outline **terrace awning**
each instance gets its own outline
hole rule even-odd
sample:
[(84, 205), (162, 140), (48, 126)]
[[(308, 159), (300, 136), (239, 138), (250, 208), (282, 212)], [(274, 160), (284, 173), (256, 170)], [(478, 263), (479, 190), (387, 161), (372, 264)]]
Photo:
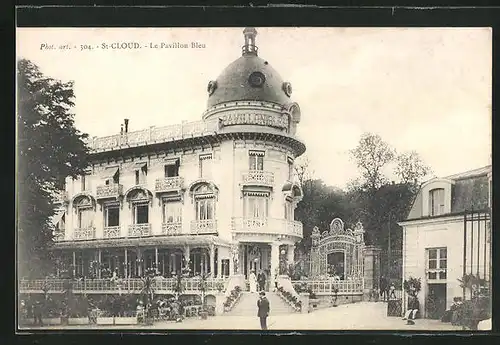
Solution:
[(102, 179), (106, 180), (111, 179), (118, 173), (119, 167), (108, 167), (103, 171), (101, 175)]
[(116, 247), (142, 247), (161, 246), (174, 247), (188, 245), (196, 246), (211, 245), (216, 245), (229, 246), (230, 243), (221, 239), (217, 236), (211, 235), (189, 235), (172, 236), (155, 236), (131, 238), (109, 239), (77, 240), (79, 241), (62, 241), (54, 243), (53, 248), (58, 250), (63, 249), (77, 249), (92, 248), (92, 249)]

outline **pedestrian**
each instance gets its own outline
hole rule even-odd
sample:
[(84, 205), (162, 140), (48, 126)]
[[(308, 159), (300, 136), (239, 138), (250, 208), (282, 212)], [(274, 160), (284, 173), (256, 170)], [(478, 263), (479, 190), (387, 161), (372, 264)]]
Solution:
[(261, 270), (258, 275), (257, 279), (259, 286), (259, 291), (265, 291), (266, 277), (266, 276), (262, 270)]
[(42, 305), (41, 301), (37, 300), (35, 303), (34, 308), (34, 324), (37, 325), (43, 326), (43, 319), (42, 321), (43, 316)]
[(388, 284), (386, 279), (383, 275), (380, 280), (380, 293), (383, 300), (383, 301), (387, 301), (386, 300), (388, 296), (387, 289), (388, 291)]
[(257, 301), (258, 311), (258, 316), (260, 319), (260, 323), (262, 331), (263, 330), (267, 330), (267, 318), (269, 315), (270, 308), (270, 304), (268, 300), (265, 295), (265, 291), (261, 291), (259, 300)]
[(389, 289), (389, 299), (393, 299), (393, 300), (397, 299), (396, 295), (395, 294), (395, 287), (394, 283), (391, 283)]

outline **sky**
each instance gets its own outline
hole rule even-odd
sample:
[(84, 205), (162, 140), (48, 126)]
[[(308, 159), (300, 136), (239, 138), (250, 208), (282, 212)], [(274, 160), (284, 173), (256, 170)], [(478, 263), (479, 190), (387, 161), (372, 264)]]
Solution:
[[(331, 185), (343, 188), (360, 174), (349, 154), (365, 131), (377, 134), (399, 152), (416, 151), (431, 168), (435, 176), (446, 176), (491, 164), (492, 37), (490, 28), (303, 28), (257, 28), (256, 44), (260, 54), (293, 88), (292, 100), (299, 104), (302, 115), (297, 134), (306, 145), (306, 153), (313, 175)], [(75, 82), (75, 123), (78, 129), (92, 136), (118, 135), (124, 118), (130, 119), (129, 131), (202, 119), (201, 115), (206, 108), (208, 82), (215, 79), (227, 65), (239, 57), (244, 40), (241, 28), (18, 28), (17, 33), (17, 57), (28, 59), (38, 65), (44, 74), (56, 79)], [(189, 44), (187, 49), (175, 48), (111, 49), (111, 44), (136, 42), (143, 46), (178, 43)], [(192, 42), (198, 43), (199, 48), (190, 47)], [(67, 44), (73, 49), (58, 49)], [(92, 45), (92, 50), (81, 48)], [(44, 48), (53, 45), (54, 49)]]

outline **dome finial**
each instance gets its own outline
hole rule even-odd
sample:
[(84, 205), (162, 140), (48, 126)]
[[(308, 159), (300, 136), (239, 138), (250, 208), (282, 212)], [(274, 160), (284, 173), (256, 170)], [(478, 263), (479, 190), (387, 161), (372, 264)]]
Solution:
[(246, 27), (243, 32), (245, 39), (245, 44), (242, 49), (242, 54), (243, 56), (248, 55), (257, 55), (258, 48), (255, 44), (255, 38), (257, 34), (257, 32), (255, 28), (251, 27)]

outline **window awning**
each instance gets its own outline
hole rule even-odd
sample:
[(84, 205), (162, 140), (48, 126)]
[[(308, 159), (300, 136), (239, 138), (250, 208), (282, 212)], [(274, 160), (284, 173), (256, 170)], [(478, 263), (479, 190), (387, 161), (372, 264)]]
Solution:
[(134, 167), (137, 169), (145, 169), (147, 166), (147, 162), (138, 162), (134, 164)]
[(117, 173), (119, 169), (119, 167), (107, 167), (103, 172), (101, 176), (102, 176), (102, 178), (106, 180), (109, 179), (113, 178)]
[(249, 155), (254, 156), (265, 156), (265, 152), (263, 151), (250, 150), (249, 153)]
[(59, 213), (54, 215), (51, 219), (53, 225), (55, 226), (59, 223), (63, 216), (64, 216), (65, 212), (61, 212)]
[(165, 165), (177, 165), (179, 162), (179, 158), (168, 158), (170, 159), (165, 159), (164, 162)]

